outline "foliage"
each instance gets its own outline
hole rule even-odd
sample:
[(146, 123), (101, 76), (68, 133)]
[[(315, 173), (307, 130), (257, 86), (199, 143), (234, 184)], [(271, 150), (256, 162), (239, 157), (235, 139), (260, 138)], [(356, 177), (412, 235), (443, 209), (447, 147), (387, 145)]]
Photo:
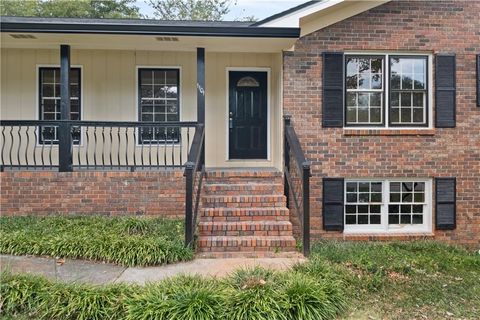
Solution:
[(364, 242), (330, 242), (318, 242), (312, 249), (312, 257), (308, 263), (296, 266), (295, 270), (317, 277), (336, 277), (342, 280), (350, 305), (351, 318), (409, 319), (413, 318), (438, 319), (452, 318), (479, 319), (480, 315), (480, 254), (470, 252), (464, 249), (436, 242), (427, 241), (382, 243)]
[(48, 281), (40, 277), (25, 275), (2, 274), (0, 289), (0, 316), (10, 317), (25, 316), (38, 319), (117, 319), (140, 320), (167, 319), (202, 320), (229, 319), (233, 320), (250, 319), (291, 319), (318, 320), (335, 317), (342, 306), (333, 304), (341, 296), (329, 297), (340, 293), (340, 288), (330, 289), (337, 283), (316, 282), (314, 278), (300, 274), (277, 273), (259, 268), (239, 271), (225, 280), (195, 276), (180, 276), (144, 286), (129, 286), (117, 284), (105, 286), (95, 286), (83, 284), (68, 284)]
[(138, 266), (157, 265), (193, 259), (193, 250), (184, 247), (183, 238), (183, 221), (160, 218), (118, 217), (114, 218), (95, 216), (88, 217), (82, 216), (63, 217), (59, 216), (52, 216), (48, 217), (0, 217), (0, 252), (6, 254), (23, 255), (25, 254), (72, 258), (78, 258), (111, 262), (127, 266)]
[(140, 18), (139, 8), (135, 4), (136, 0), (77, 0), (73, 1), (69, 0), (26, 0), (22, 1), (12, 0), (2, 0), (0, 3), (0, 14), (3, 16), (27, 16), (50, 17), (88, 18)]
[(154, 15), (158, 18), (164, 20), (186, 20), (209, 21), (217, 21), (222, 20), (223, 17), (230, 12), (231, 0), (149, 0), (149, 4), (154, 10)]

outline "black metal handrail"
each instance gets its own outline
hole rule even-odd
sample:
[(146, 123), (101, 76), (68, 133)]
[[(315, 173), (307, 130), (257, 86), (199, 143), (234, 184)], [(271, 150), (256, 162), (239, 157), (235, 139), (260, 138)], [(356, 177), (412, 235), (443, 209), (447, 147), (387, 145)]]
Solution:
[(57, 170), (61, 171), (94, 170), (151, 170), (171, 168), (184, 168), (197, 122), (163, 122), (101, 121), (49, 120), (0, 120), (0, 127), (0, 169), (35, 170)]
[[(284, 170), (285, 174), (284, 193), (287, 198), (287, 205), (290, 210), (294, 209), (298, 217), (300, 224), (300, 228), (302, 236), (303, 255), (308, 256), (310, 252), (310, 181), (311, 172), (310, 163), (306, 158), (300, 144), (299, 140), (293, 127), (289, 116), (284, 116)], [(291, 165), (291, 158), (295, 161), (294, 166)], [(290, 195), (293, 200), (293, 209), (291, 204)]]
[(198, 124), (195, 133), (187, 161), (185, 165), (184, 175), (186, 179), (185, 223), (185, 246), (193, 246), (197, 218), (200, 200), (203, 178), (205, 174), (204, 160), (205, 154), (204, 147), (205, 133), (203, 124)]

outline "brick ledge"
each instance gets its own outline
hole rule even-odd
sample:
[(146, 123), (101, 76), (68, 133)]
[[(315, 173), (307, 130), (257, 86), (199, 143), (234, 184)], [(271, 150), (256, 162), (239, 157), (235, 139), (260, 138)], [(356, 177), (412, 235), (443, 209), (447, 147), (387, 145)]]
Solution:
[(431, 136), (435, 135), (435, 129), (343, 129), (343, 136)]

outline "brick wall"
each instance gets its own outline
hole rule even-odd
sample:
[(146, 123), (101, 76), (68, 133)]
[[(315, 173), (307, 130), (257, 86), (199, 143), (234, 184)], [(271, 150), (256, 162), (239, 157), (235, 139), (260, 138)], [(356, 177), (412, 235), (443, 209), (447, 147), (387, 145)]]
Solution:
[(7, 172), (0, 173), (0, 211), (2, 215), (37, 215), (60, 214), (90, 214), (113, 215), (145, 215), (184, 216), (185, 184), (182, 171), (146, 172), (76, 172), (70, 173), (48, 172)]
[[(475, 246), (480, 243), (480, 108), (476, 108), (475, 55), (480, 53), (480, 1), (393, 1), (305, 36), (298, 41), (293, 52), (286, 52), (284, 56), (284, 113), (292, 115), (292, 122), (313, 165), (311, 191), (312, 233), (315, 238), (343, 238), (343, 233), (323, 231), (321, 219), (322, 177), (457, 177), (457, 228), (453, 231), (434, 231), (434, 239)], [(340, 128), (322, 128), (322, 51), (368, 50), (427, 51), (431, 53), (455, 53), (457, 58), (457, 127), (450, 129), (434, 128), (426, 132), (404, 130), (386, 134), (376, 130), (354, 132)], [(367, 235), (354, 238), (367, 239)], [(371, 239), (384, 239), (384, 237), (371, 237)]]

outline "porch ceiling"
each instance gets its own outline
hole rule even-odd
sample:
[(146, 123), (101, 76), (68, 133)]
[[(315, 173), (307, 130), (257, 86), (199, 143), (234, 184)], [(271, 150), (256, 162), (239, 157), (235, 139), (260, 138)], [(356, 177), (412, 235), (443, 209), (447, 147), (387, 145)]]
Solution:
[[(203, 47), (208, 52), (253, 52), (272, 53), (290, 49), (294, 44), (297, 38), (271, 38), (249, 37), (226, 37), (172, 36), (146, 35), (123, 35), (101, 34), (73, 34), (51, 33), (25, 33), (1, 32), (1, 48), (58, 49), (61, 44), (67, 44), (71, 45), (72, 49), (103, 49), (126, 50), (171, 51), (196, 51), (196, 47)], [(30, 35), (34, 37), (25, 38), (25, 36), (13, 37), (16, 35)]]

